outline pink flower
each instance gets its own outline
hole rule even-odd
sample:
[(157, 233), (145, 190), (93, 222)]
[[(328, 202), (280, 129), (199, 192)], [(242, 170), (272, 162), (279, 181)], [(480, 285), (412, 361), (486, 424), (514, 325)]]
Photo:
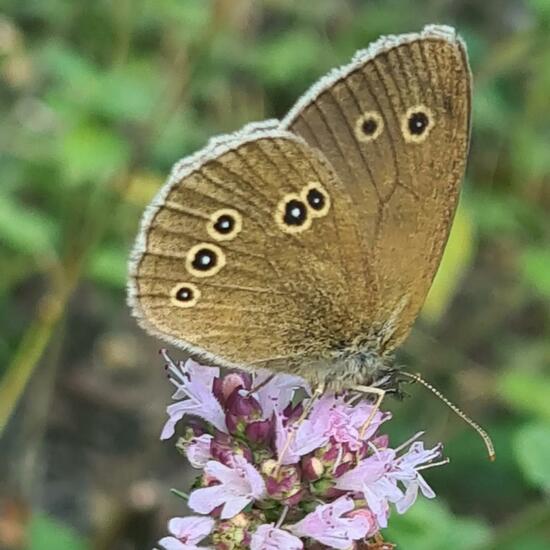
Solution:
[(169, 418), (164, 427), (160, 439), (169, 439), (174, 433), (176, 424), (186, 414), (197, 416), (210, 423), (223, 432), (227, 432), (224, 411), (212, 391), (214, 378), (219, 375), (219, 368), (203, 366), (191, 360), (187, 360), (184, 365), (176, 366), (164, 351), (164, 356), (168, 363), (167, 367), (170, 379), (177, 389), (172, 398), (177, 399), (187, 398), (168, 406), (167, 411)]
[[(417, 498), (418, 488), (428, 498), (434, 498), (435, 494), (418, 471), (419, 466), (429, 462), (440, 455), (441, 445), (425, 451), (422, 442), (417, 442), (412, 445), (407, 453), (400, 457), (396, 458), (396, 451), (392, 449), (377, 450), (372, 456), (362, 460), (360, 464), (337, 479), (335, 488), (350, 491), (362, 491), (370, 509), (375, 515), (381, 528), (387, 527), (387, 520), (389, 512), (389, 503), (394, 503), (398, 512), (403, 513), (410, 508)], [(405, 493), (398, 487), (398, 482), (402, 483), (405, 488)]]
[[(169, 418), (163, 430), (162, 438), (173, 436), (175, 424), (185, 415), (192, 415), (177, 446), (187, 457), (192, 466), (202, 470), (196, 479), (188, 501), (189, 508), (208, 517), (174, 518), (169, 525), (171, 535), (159, 541), (166, 550), (196, 550), (200, 541), (209, 534), (213, 546), (222, 550), (245, 548), (260, 550), (319, 548), (352, 549), (364, 542), (375, 542), (377, 532), (388, 525), (391, 508), (402, 514), (414, 503), (420, 492), (429, 499), (435, 496), (420, 472), (440, 455), (441, 446), (425, 449), (416, 436), (397, 448), (391, 448), (388, 436), (379, 433), (380, 426), (391, 414), (373, 410), (373, 405), (354, 396), (325, 395), (311, 404), (305, 399), (298, 398), (307, 385), (302, 379), (290, 375), (233, 371), (223, 374), (216, 368), (202, 366), (192, 361), (176, 364), (165, 354), (170, 381), (178, 388), (173, 396), (177, 401), (168, 407)], [(284, 525), (285, 518), (294, 525)]]
[(168, 529), (172, 536), (163, 538), (159, 541), (159, 545), (163, 546), (167, 550), (193, 550), (203, 548), (195, 545), (210, 534), (214, 526), (215, 522), (212, 518), (206, 517), (190, 516), (188, 517), (180, 517), (172, 518), (168, 523)]
[(225, 519), (233, 517), (241, 511), (251, 502), (263, 498), (266, 494), (266, 488), (262, 477), (255, 467), (240, 456), (235, 454), (233, 468), (215, 461), (209, 461), (206, 465), (204, 471), (206, 475), (220, 483), (208, 487), (197, 489), (191, 493), (188, 504), (190, 508), (199, 513), (207, 514), (219, 506), (223, 505), (220, 518)]
[(397, 487), (396, 482), (387, 478), (386, 474), (390, 469), (395, 456), (395, 451), (390, 449), (379, 451), (365, 459), (357, 466), (344, 474), (336, 480), (335, 487), (341, 490), (363, 492), (364, 497), (370, 509), (374, 514), (381, 528), (387, 526), (387, 520), (389, 512), (388, 502), (396, 502), (402, 498), (403, 494)]
[(440, 456), (441, 452), (441, 445), (438, 445), (431, 449), (425, 450), (422, 442), (417, 441), (412, 444), (408, 452), (395, 461), (393, 470), (387, 476), (401, 482), (405, 487), (405, 493), (401, 499), (395, 503), (398, 513), (403, 514), (413, 505), (416, 500), (419, 488), (425, 497), (431, 499), (436, 497), (435, 493), (427, 483), (423, 477), (418, 471), (418, 467), (431, 461)]
[(303, 547), (303, 543), (296, 537), (284, 530), (276, 528), (271, 524), (264, 524), (259, 526), (252, 536), (250, 548), (252, 550), (278, 550), (282, 549), (287, 550), (301, 550)]
[[(301, 457), (324, 445), (328, 440), (328, 436), (325, 432), (323, 419), (319, 419), (312, 415), (301, 422), (299, 426), (295, 426), (292, 424), (284, 426), (282, 417), (276, 413), (276, 424), (275, 428), (276, 432), (275, 443), (278, 457), (282, 455), (282, 464), (294, 464), (298, 462)], [(292, 432), (293, 435), (288, 446), (287, 441)]]
[(345, 516), (354, 509), (354, 503), (351, 498), (344, 496), (329, 504), (320, 505), (314, 510), (297, 523), (289, 527), (290, 531), (300, 537), (310, 537), (332, 548), (345, 550), (350, 548), (354, 541), (363, 539), (372, 528), (372, 523), (363, 515)]
[(208, 434), (204, 434), (193, 439), (188, 443), (184, 445), (185, 453), (188, 460), (193, 468), (204, 468), (208, 461), (212, 458), (210, 449), (211, 447), (212, 436)]
[(382, 423), (390, 418), (392, 414), (376, 411), (362, 437), (361, 430), (373, 411), (373, 405), (366, 402), (362, 402), (354, 406), (349, 405), (341, 399), (330, 396), (326, 396), (319, 400), (313, 409), (311, 415), (319, 418), (319, 422), (325, 424), (325, 433), (337, 443), (347, 444), (349, 450), (356, 451), (362, 448), (364, 442), (369, 440), (379, 428)]

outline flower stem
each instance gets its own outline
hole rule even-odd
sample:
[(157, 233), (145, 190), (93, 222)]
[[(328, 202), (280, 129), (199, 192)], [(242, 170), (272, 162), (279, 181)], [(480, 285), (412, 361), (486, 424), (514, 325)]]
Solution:
[(175, 495), (180, 498), (181, 498), (186, 501), (188, 501), (189, 497), (189, 494), (178, 490), (173, 488), (171, 488), (170, 491)]

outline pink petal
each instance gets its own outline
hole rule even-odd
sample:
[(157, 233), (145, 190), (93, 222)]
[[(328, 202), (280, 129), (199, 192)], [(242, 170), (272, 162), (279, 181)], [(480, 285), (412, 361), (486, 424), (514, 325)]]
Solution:
[(212, 518), (195, 516), (189, 516), (187, 517), (176, 517), (171, 519), (168, 523), (168, 528), (170, 533), (179, 539), (186, 539), (186, 542), (194, 544), (199, 542), (210, 534), (216, 522)]
[(250, 495), (257, 499), (258, 499), (265, 495), (266, 491), (265, 483), (261, 475), (252, 464), (248, 463), (245, 459), (237, 455), (235, 458), (235, 462), (237, 466), (244, 468), (250, 488)]
[(303, 544), (301, 540), (284, 530), (273, 527), (273, 525), (264, 524), (259, 526), (253, 534), (250, 547), (251, 550), (278, 550), (282, 549), (287, 550), (300, 550), (303, 548)]
[(209, 389), (212, 390), (214, 378), (219, 377), (219, 368), (217, 367), (201, 365), (191, 359), (188, 359), (183, 368), (189, 373), (191, 381), (199, 383)]
[(251, 498), (235, 496), (226, 501), (220, 515), (221, 519), (229, 519), (240, 513), (251, 501)]
[(185, 455), (193, 468), (204, 468), (211, 457), (210, 448), (212, 436), (208, 434), (204, 434), (192, 440), (192, 441), (185, 446)]
[[(306, 418), (296, 429), (292, 441), (285, 451), (282, 460), (282, 464), (287, 465), (297, 463), (303, 455), (307, 454), (327, 443), (328, 437), (322, 428), (318, 423)], [(280, 456), (285, 448), (287, 439), (292, 431), (292, 427), (284, 427), (281, 415), (276, 414), (276, 447), (278, 456)]]
[[(259, 389), (255, 394), (262, 408), (263, 413), (262, 418), (266, 419), (270, 419), (274, 412), (281, 413), (290, 403), (295, 392), (299, 388), (305, 388), (307, 392), (308, 384), (304, 379), (296, 376), (285, 374), (277, 374), (266, 384)], [(258, 386), (270, 376), (272, 376), (271, 372), (263, 370), (255, 376), (254, 385)]]
[(187, 546), (177, 539), (173, 537), (164, 537), (157, 543), (161, 546), (166, 550), (187, 550)]
[(360, 540), (367, 534), (369, 527), (368, 523), (361, 519), (342, 517), (342, 515), (352, 511), (354, 507), (354, 501), (348, 497), (344, 496), (329, 504), (319, 506), (299, 522), (289, 528), (295, 535), (312, 538), (330, 547), (345, 550), (349, 549), (355, 540)]
[(368, 484), (377, 480), (386, 473), (388, 466), (395, 456), (395, 452), (390, 449), (385, 449), (377, 452), (369, 457), (361, 461), (358, 466), (340, 476), (336, 481), (336, 488), (346, 490), (359, 490), (363, 484)]
[(191, 492), (188, 502), (188, 505), (193, 511), (204, 514), (208, 514), (217, 507), (227, 502), (233, 495), (229, 494), (223, 484), (209, 487), (196, 489)]
[(219, 462), (211, 460), (212, 461), (208, 461), (205, 467), (205, 472), (208, 476), (216, 479), (222, 483), (229, 483), (235, 480), (236, 473), (234, 469)]

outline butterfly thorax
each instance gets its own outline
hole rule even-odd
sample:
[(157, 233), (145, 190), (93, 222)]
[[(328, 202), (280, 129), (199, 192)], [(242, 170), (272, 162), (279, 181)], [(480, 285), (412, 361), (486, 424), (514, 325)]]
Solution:
[(394, 364), (393, 357), (389, 352), (382, 351), (377, 341), (369, 340), (356, 341), (349, 345), (333, 349), (330, 356), (317, 362), (314, 369), (309, 368), (306, 376), (314, 385), (323, 383), (328, 390), (336, 392), (352, 388), (358, 385), (377, 387), (390, 391), (395, 391), (399, 388), (395, 376), (397, 370)]

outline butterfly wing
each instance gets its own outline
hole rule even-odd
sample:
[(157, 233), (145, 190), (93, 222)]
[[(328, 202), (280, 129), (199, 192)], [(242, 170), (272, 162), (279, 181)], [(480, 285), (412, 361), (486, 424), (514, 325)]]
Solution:
[(303, 96), (282, 123), (282, 127), (296, 133), (325, 154), (346, 186), (361, 216), (361, 230), (379, 295), (373, 320), (386, 336), (386, 349), (392, 349), (405, 338), (424, 301), (440, 261), (455, 211), (469, 144), (470, 126), (470, 73), (464, 45), (449, 27), (429, 26), (420, 34), (382, 38), (365, 51), (358, 52), (350, 64), (329, 74)]
[(289, 368), (293, 361), (321, 357), (368, 325), (369, 297), (364, 294), (369, 282), (368, 263), (363, 255), (353, 205), (341, 181), (320, 152), (308, 146), (300, 137), (268, 127), (250, 127), (241, 134), (219, 138), (202, 151), (176, 165), (169, 180), (147, 211), (133, 253), (130, 272), (129, 300), (135, 314), (145, 328), (179, 346), (228, 366), (260, 366)]

